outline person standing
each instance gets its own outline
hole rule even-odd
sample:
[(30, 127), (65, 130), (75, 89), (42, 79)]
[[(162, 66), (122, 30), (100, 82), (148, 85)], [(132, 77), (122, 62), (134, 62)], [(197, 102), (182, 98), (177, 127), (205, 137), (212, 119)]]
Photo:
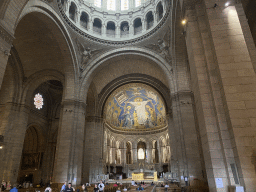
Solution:
[(45, 190), (45, 192), (52, 192), (52, 190), (49, 184), (48, 186)]
[(96, 183), (94, 187), (94, 192), (99, 192), (99, 189)]
[(61, 189), (61, 192), (65, 191), (67, 183), (65, 181)]
[(70, 182), (66, 188), (65, 187), (65, 192), (72, 192), (76, 190), (73, 188), (71, 183)]
[(101, 180), (99, 186), (98, 184), (99, 192), (103, 192), (104, 190), (104, 185), (102, 181)]
[(11, 188), (10, 192), (18, 192), (18, 189), (16, 188), (17, 186), (18, 185), (14, 184), (12, 190)]

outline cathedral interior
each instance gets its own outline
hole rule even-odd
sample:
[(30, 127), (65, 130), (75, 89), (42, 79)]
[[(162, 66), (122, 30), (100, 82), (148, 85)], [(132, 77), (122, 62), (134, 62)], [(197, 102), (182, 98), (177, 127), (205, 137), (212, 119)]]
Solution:
[(159, 177), (164, 173), (184, 186), (186, 177), (189, 183), (195, 180), (201, 181), (207, 185), (210, 192), (228, 192), (231, 186), (242, 186), (245, 192), (256, 192), (256, 94), (256, 0), (0, 0), (0, 179), (14, 183), (23, 181), (61, 183), (67, 181), (77, 186), (88, 182), (92, 183), (122, 175), (123, 179), (131, 179), (135, 173), (143, 173), (145, 178), (154, 178), (155, 172)]

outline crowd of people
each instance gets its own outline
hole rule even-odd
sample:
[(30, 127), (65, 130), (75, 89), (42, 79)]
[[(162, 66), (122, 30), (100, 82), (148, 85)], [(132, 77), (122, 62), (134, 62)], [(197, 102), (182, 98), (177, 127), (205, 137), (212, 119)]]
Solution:
[[(19, 187), (20, 188), (24, 188), (24, 189), (28, 188), (33, 187), (33, 184), (29, 182), (23, 182), (25, 183), (18, 185), (13, 185), (12, 187), (10, 182), (7, 183), (3, 180), (1, 184), (0, 191), (1, 192), (2, 192), (6, 190), (10, 190), (10, 192), (18, 192)], [(60, 192), (80, 192), (80, 189), (82, 190), (81, 192), (87, 192), (87, 188), (92, 186), (89, 183), (83, 184), (81, 188), (77, 190), (74, 187), (73, 188), (71, 183), (64, 182), (64, 183), (61, 188)], [(105, 184), (103, 181), (100, 181), (100, 183), (94, 185), (94, 187), (93, 192), (103, 192), (105, 187), (105, 185), (108, 185), (108, 183)], [(132, 181), (132, 183), (130, 183), (134, 186), (138, 186), (139, 187), (135, 189), (140, 191), (145, 189), (145, 184), (143, 181), (139, 182)], [(122, 185), (122, 183), (117, 183), (117, 182), (112, 186), (115, 187), (117, 189), (116, 192), (121, 192)], [(44, 191), (45, 192), (52, 192), (52, 189), (50, 184), (47, 184), (47, 186)], [(125, 186), (122, 190), (127, 192), (127, 188)], [(39, 187), (43, 187), (44, 186), (41, 182), (39, 185)], [(155, 184), (152, 181), (151, 186)], [(166, 187), (167, 189), (167, 186), (163, 186)]]

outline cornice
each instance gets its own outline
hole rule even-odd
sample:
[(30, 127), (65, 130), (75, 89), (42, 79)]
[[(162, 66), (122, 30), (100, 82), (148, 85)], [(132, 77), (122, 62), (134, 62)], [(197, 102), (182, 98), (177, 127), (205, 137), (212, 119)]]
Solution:
[(114, 128), (112, 128), (105, 120), (104, 122), (104, 126), (109, 129), (109, 131), (113, 132), (114, 133), (126, 135), (146, 135), (160, 133), (166, 131), (168, 129), (168, 125), (165, 126), (161, 128), (154, 128), (149, 130), (145, 129), (132, 130), (126, 129), (128, 130), (118, 130)]

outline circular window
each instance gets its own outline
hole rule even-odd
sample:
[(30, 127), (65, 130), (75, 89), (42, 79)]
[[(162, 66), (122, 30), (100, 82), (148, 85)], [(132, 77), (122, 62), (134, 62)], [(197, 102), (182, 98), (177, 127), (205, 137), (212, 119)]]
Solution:
[(43, 98), (41, 94), (37, 93), (34, 97), (34, 102), (35, 108), (39, 109), (38, 110), (42, 109), (44, 103), (43, 102)]

